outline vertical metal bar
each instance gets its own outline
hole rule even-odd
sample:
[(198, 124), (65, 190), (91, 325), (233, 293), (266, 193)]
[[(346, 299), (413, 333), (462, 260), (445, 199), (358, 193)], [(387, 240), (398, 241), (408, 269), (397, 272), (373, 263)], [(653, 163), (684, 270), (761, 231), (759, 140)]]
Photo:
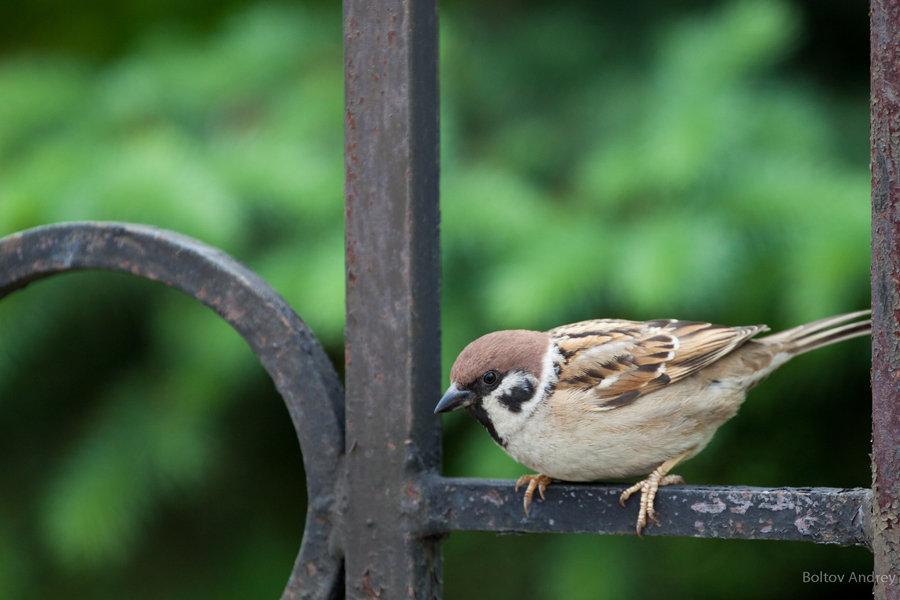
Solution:
[(900, 35), (900, 0), (872, 0), (870, 8), (871, 30), (871, 154), (872, 189), (872, 266), (871, 277), (873, 310), (872, 357), (873, 419), (873, 538), (875, 585), (875, 597), (881, 599), (900, 599), (900, 520), (898, 513), (900, 498), (900, 228), (900, 90), (900, 54), (896, 45)]
[(346, 409), (347, 477), (344, 496), (344, 536), (347, 598), (440, 598), (439, 540), (421, 539), (413, 533), (421, 502), (418, 477), (440, 470), (440, 421), (431, 411), (440, 391), (438, 143), (437, 0), (344, 0), (346, 281)]

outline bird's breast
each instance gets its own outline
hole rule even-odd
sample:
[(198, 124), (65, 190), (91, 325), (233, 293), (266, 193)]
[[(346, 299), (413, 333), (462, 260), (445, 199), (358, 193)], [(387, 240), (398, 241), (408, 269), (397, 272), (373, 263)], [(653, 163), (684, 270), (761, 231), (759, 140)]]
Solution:
[(666, 460), (685, 452), (693, 456), (705, 447), (719, 426), (735, 414), (744, 397), (744, 392), (729, 386), (710, 385), (708, 381), (690, 378), (642, 397), (632, 404), (607, 411), (596, 410), (589, 391), (577, 390), (556, 391), (532, 416), (519, 431), (507, 438), (505, 449), (513, 459), (538, 472), (553, 478), (570, 481), (586, 481), (640, 476), (651, 472)]

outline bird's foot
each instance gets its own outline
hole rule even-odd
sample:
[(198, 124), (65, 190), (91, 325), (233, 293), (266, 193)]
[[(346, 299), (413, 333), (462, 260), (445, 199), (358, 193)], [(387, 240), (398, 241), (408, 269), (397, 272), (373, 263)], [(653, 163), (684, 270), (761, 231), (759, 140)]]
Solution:
[(547, 487), (554, 479), (541, 474), (535, 475), (524, 475), (519, 478), (515, 486), (517, 492), (520, 486), (528, 484), (524, 494), (524, 508), (527, 518), (529, 515), (529, 509), (535, 489), (539, 491), (542, 500), (545, 498), (544, 493)]
[(639, 513), (636, 528), (637, 534), (640, 538), (642, 529), (646, 526), (648, 522), (655, 523), (659, 523), (654, 506), (654, 502), (657, 491), (660, 486), (675, 484), (685, 484), (684, 479), (678, 475), (672, 475), (660, 476), (656, 470), (646, 479), (635, 484), (623, 492), (620, 498), (620, 503), (623, 507), (627, 499), (635, 492), (641, 490), (641, 495)]
[(620, 504), (624, 507), (627, 499), (635, 492), (640, 490), (641, 494), (638, 519), (636, 525), (636, 533), (640, 538), (642, 529), (650, 522), (655, 523), (659, 522), (654, 506), (655, 497), (659, 487), (674, 484), (684, 484), (685, 480), (681, 476), (675, 475), (667, 475), (669, 469), (673, 468), (688, 453), (685, 453), (666, 462), (654, 471), (644, 480), (633, 485), (624, 491), (620, 497)]

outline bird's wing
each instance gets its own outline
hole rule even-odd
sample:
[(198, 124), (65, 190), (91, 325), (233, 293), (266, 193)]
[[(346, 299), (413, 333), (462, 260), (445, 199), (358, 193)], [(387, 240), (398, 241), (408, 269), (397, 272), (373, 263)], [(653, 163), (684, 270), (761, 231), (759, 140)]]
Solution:
[(592, 390), (598, 410), (608, 410), (629, 404), (643, 395), (685, 378), (721, 358), (761, 331), (768, 331), (767, 326), (729, 327), (702, 322), (663, 319), (644, 322), (605, 319), (580, 322), (549, 331), (564, 358), (557, 389), (578, 388)]

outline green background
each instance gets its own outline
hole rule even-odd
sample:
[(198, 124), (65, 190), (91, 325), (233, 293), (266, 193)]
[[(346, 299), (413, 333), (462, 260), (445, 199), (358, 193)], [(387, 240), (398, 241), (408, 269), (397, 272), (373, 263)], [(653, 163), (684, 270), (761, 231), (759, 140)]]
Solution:
[[(587, 318), (682, 318), (738, 325), (766, 323), (776, 330), (869, 304), (868, 50), (866, 2), (810, 0), (565, 2), (449, 0), (441, 13), (443, 336), (444, 374), (466, 342), (501, 327), (543, 329)], [(0, 598), (278, 598), (298, 550), (305, 508), (301, 457), (286, 410), (244, 342), (211, 312), (176, 292), (120, 274), (90, 273), (58, 276), (0, 302)], [(38, 0), (0, 5), (0, 235), (62, 220), (95, 219), (148, 223), (191, 235), (230, 253), (272, 282), (311, 326), (338, 367), (343, 364), (342, 79), (340, 10), (334, 1), (281, 4), (161, 0)], [(803, 572), (869, 573), (873, 564), (868, 550), (784, 542), (457, 533), (444, 544), (445, 598), (820, 598), (870, 594), (866, 584), (803, 584)], [(738, 417), (723, 427), (705, 452), (678, 470), (692, 484), (869, 487), (869, 340), (855, 340), (799, 357), (753, 391)], [(514, 478), (524, 473), (467, 414), (445, 416), (444, 472), (449, 475)]]

